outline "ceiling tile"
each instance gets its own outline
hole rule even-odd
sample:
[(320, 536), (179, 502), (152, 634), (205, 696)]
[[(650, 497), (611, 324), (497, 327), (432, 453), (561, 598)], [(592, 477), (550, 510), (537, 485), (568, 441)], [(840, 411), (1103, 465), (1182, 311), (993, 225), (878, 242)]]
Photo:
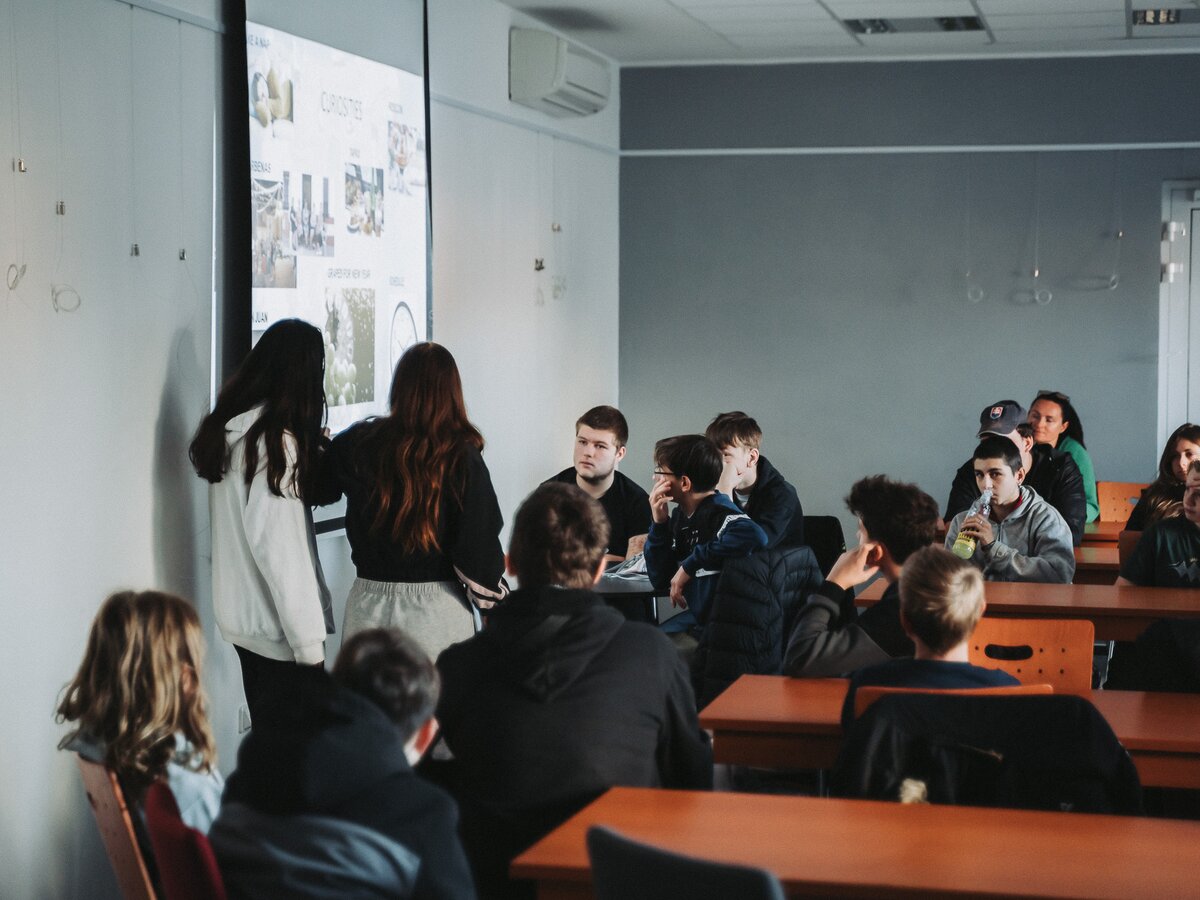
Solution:
[(839, 23), (832, 21), (818, 23), (810, 22), (806, 23), (754, 22), (733, 23), (719, 32), (729, 37), (738, 36), (765, 35), (778, 34), (788, 38), (808, 34), (818, 35), (831, 33), (848, 34), (846, 28)]
[(828, 4), (831, 10), (841, 18), (913, 18), (961, 16), (974, 16), (978, 14), (968, 0), (831, 0)]
[(1062, 28), (1125, 27), (1124, 11), (1118, 12), (1093, 12), (1073, 14), (988, 16), (986, 22), (995, 31), (1017, 29), (1053, 29)]
[(1123, 16), (1125, 9), (1124, 0), (1054, 0), (1050, 2), (1046, 0), (979, 0), (978, 5), (985, 17), (996, 15), (1021, 14), (1065, 13), (1099, 11), (1119, 11)]
[(996, 44), (1006, 46), (1025, 43), (1057, 43), (1065, 44), (1084, 41), (1102, 41), (1107, 42), (1117, 39), (1124, 39), (1126, 35), (1125, 27), (1098, 27), (1010, 30), (995, 32)]

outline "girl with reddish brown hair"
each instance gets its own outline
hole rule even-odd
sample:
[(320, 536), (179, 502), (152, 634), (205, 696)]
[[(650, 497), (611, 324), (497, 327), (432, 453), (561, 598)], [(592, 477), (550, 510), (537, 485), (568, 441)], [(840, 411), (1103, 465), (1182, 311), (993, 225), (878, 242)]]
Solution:
[(448, 646), (474, 634), (473, 606), (488, 607), (504, 595), (504, 559), (499, 540), (502, 516), (482, 454), (484, 439), (467, 417), (459, 373), (451, 353), (438, 344), (424, 341), (406, 351), (397, 365), (389, 395), (390, 415), (354, 425), (334, 438), (330, 466), (337, 490), (347, 497), (346, 530), (358, 576), (348, 597), (343, 626), (343, 640), (368, 627), (398, 627), (410, 634), (433, 659)]

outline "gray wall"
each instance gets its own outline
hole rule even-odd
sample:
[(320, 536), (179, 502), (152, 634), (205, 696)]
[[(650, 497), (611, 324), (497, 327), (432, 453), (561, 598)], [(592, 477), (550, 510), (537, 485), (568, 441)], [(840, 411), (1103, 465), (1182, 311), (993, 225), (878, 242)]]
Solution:
[[(1200, 175), (1197, 150), (1042, 150), (1038, 152), (939, 152), (979, 135), (994, 143), (1194, 140), (1166, 108), (1153, 106), (1154, 87), (1198, 68), (1193, 57), (1128, 61), (1068, 60), (899, 64), (624, 70), (622, 78), (622, 147), (653, 153), (624, 157), (621, 172), (621, 398), (632, 429), (630, 473), (646, 484), (654, 438), (699, 429), (719, 410), (741, 408), (756, 416), (765, 430), (764, 451), (797, 485), (807, 512), (846, 515), (840, 500), (857, 477), (878, 471), (917, 482), (944, 505), (954, 468), (970, 455), (978, 413), (987, 403), (1011, 396), (1027, 404), (1039, 387), (1063, 390), (1075, 399), (1100, 480), (1146, 480), (1155, 467), (1159, 226), (1162, 180)], [(688, 155), (672, 149), (791, 147), (769, 154)], [(1035, 242), (1048, 305), (1032, 303)], [(967, 103), (956, 120), (946, 110), (985, 93), (990, 111)], [(814, 144), (827, 149), (871, 145), (872, 152), (812, 152)], [(969, 301), (967, 270), (984, 299)], [(828, 102), (835, 95), (851, 98), (854, 109)], [(864, 123), (880, 123), (874, 143)], [(1116, 226), (1124, 230), (1117, 264)], [(1115, 265), (1120, 284), (1107, 287)]]

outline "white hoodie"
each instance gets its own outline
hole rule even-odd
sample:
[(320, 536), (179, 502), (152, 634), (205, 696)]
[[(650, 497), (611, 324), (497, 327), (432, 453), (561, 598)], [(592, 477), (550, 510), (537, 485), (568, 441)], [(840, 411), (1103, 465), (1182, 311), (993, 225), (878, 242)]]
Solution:
[(262, 406), (232, 418), (226, 426), (230, 457), (229, 468), (220, 482), (209, 486), (213, 553), (213, 597), (216, 622), (224, 639), (262, 657), (305, 664), (322, 663), (326, 634), (334, 632), (330, 593), (324, 582), (317, 553), (310, 508), (296, 495), (294, 481), (297, 448), (291, 435), (285, 435), (284, 449), (290, 466), (281, 483), (282, 497), (272, 494), (268, 486), (265, 440), (259, 439), (259, 468), (248, 486), (245, 481), (245, 433), (262, 413)]

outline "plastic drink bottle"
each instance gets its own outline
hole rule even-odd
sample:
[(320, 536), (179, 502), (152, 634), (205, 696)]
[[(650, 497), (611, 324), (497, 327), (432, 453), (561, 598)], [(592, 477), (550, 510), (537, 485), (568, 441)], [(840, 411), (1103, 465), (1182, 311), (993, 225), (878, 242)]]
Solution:
[[(977, 544), (977, 539), (960, 532), (956, 537), (951, 549), (954, 554), (963, 559), (970, 559), (974, 554)], [(990, 513), (990, 507), (992, 499), (992, 492), (990, 489), (982, 492), (981, 496), (971, 505), (964, 519), (977, 514), (987, 517)]]

